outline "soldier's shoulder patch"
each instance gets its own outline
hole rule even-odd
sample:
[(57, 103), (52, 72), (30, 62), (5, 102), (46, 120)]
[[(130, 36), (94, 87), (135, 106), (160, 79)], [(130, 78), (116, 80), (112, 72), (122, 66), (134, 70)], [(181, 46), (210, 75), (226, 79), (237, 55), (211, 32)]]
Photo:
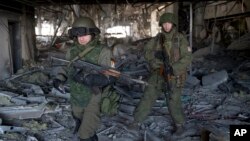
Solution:
[(186, 47), (188, 48), (188, 52), (192, 52), (192, 48), (190, 46)]

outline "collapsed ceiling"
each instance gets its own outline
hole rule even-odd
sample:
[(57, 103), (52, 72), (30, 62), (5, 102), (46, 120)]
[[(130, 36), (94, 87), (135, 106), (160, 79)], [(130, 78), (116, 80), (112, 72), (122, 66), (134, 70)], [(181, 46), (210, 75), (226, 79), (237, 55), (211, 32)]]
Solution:
[[(145, 3), (155, 3), (172, 2), (177, 2), (180, 0), (153, 0), (155, 1), (149, 0), (37, 0), (33, 1), (23, 0), (15, 0), (15, 1), (26, 4), (30, 4), (35, 6), (42, 5), (52, 5), (57, 4), (61, 5), (70, 4), (128, 4)], [(194, 2), (198, 2), (198, 0), (182, 0), (185, 1)]]

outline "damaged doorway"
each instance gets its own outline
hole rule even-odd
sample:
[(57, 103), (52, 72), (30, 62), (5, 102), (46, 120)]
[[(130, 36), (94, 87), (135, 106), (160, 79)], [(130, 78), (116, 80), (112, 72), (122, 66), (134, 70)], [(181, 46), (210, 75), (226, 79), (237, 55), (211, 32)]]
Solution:
[(16, 71), (22, 67), (21, 48), (21, 43), (20, 26), (20, 22), (14, 21), (8, 21), (9, 38), (10, 46), (10, 56), (11, 68), (11, 72), (12, 74), (18, 72)]

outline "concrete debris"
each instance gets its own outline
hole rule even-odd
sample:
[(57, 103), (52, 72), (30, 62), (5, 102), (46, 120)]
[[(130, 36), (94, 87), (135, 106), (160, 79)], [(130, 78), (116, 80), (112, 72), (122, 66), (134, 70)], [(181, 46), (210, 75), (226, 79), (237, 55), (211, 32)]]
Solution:
[(3, 93), (0, 93), (0, 104), (1, 106), (4, 105), (6, 106), (7, 104), (7, 106), (12, 104), (10, 100), (11, 100), (11, 96), (7, 95)]
[(11, 98), (11, 102), (15, 103), (15, 105), (23, 105), (35, 103), (40, 103), (38, 104), (42, 103), (45, 103), (46, 101), (46, 100), (45, 96), (32, 96), (26, 97), (19, 95), (21, 96), (13, 97)]
[(27, 132), (28, 129), (23, 127), (8, 126), (5, 126), (1, 125), (0, 128), (0, 134), (4, 134), (10, 132), (23, 132), (21, 133), (26, 132)]
[(185, 84), (188, 85), (185, 87), (194, 87), (199, 85), (200, 84), (200, 80), (193, 76), (189, 75), (188, 76)]
[(250, 45), (250, 33), (246, 33), (246, 34), (242, 36), (236, 40), (231, 43), (227, 48), (229, 50), (249, 50), (250, 48), (249, 43)]
[(43, 103), (39, 105), (35, 105), (19, 106), (14, 106), (4, 107), (0, 107), (0, 114), (2, 118), (13, 119), (22, 119), (39, 118), (44, 113), (46, 106), (47, 103)]
[(164, 139), (157, 137), (153, 132), (152, 134), (151, 130), (146, 130), (144, 134), (145, 134), (144, 137), (144, 141), (164, 141)]
[(227, 81), (228, 79), (228, 74), (226, 70), (221, 70), (223, 71), (216, 72), (202, 77), (202, 85), (206, 87), (213, 88), (217, 88), (219, 84), (220, 85), (222, 83)]
[(28, 83), (33, 84), (42, 85), (48, 82), (49, 78), (48, 71), (47, 70), (39, 66), (37, 69), (37, 67), (31, 68), (26, 68), (18, 70), (17, 75), (10, 78), (12, 80), (19, 80), (19, 81)]
[(197, 58), (200, 58), (210, 54), (218, 54), (222, 49), (223, 48), (216, 44), (212, 45), (208, 45), (210, 46), (206, 47), (199, 49), (193, 53), (193, 57), (195, 61)]
[(232, 78), (240, 85), (246, 89), (248, 89), (249, 91), (247, 92), (250, 92), (250, 65), (250, 61), (246, 61), (242, 63), (235, 69), (234, 70), (232, 74)]
[(135, 106), (126, 105), (124, 104), (120, 104), (119, 107), (120, 111), (122, 111), (129, 115), (133, 115), (134, 109), (135, 111)]
[(31, 136), (27, 136), (27, 137), (26, 141), (38, 141), (35, 137)]
[(21, 86), (23, 88), (23, 92), (27, 93), (28, 94), (33, 94), (44, 95), (44, 93), (40, 86), (32, 84), (26, 83), (22, 83)]
[[(235, 124), (237, 125), (250, 124), (250, 100), (249, 91), (250, 85), (249, 60), (246, 60), (245, 52), (237, 53), (221, 50), (216, 51), (216, 45), (212, 54), (209, 46), (203, 54), (199, 54), (203, 60), (195, 60), (192, 65), (192, 74), (188, 76), (181, 99), (183, 103), (183, 106), (187, 121), (184, 125), (185, 132), (179, 135), (173, 133), (174, 126), (168, 110), (166, 99), (163, 94), (156, 100), (149, 115), (144, 122), (138, 124), (138, 129), (130, 129), (128, 128), (134, 120), (133, 113), (140, 100), (143, 95), (145, 88), (139, 85), (134, 86), (125, 84), (121, 82), (117, 82), (114, 88), (121, 96), (119, 110), (117, 115), (110, 117), (102, 115), (101, 125), (97, 132), (100, 141), (134, 141), (138, 140), (151, 141), (189, 141), (212, 140), (218, 140), (227, 141), (229, 136), (229, 125)], [(15, 132), (10, 132), (7, 134), (0, 134), (0, 138), (4, 141), (18, 140), (25, 141), (36, 141), (40, 140), (57, 141), (69, 141), (74, 138), (73, 131), (75, 125), (69, 101), (70, 97), (70, 93), (63, 93), (52, 87), (51, 79), (60, 71), (55, 65), (51, 68), (41, 70), (43, 71), (31, 73), (31, 75), (38, 75), (39, 82), (29, 78), (29, 75), (21, 75), (5, 83), (1, 83), (0, 102), (0, 127), (18, 127), (28, 129), (26, 134)], [(134, 78), (146, 81), (149, 75), (147, 65), (144, 59), (141, 55), (143, 48), (142, 46), (139, 51), (132, 49), (125, 50), (123, 58), (118, 58), (119, 61), (117, 67), (122, 71), (129, 73)], [(40, 76), (46, 76), (45, 80)], [(52, 64), (47, 62), (43, 64)], [(56, 52), (52, 53), (56, 56)], [(2, 133), (6, 132), (2, 129)], [(62, 57), (62, 54), (57, 55)], [(68, 86), (66, 82), (65, 87)], [(4, 128), (5, 130), (10, 128)]]
[(23, 126), (35, 132), (40, 132), (38, 131), (46, 130), (48, 127), (49, 126), (45, 123), (39, 123), (38, 121), (32, 120), (31, 121), (24, 123), (23, 122)]
[(70, 98), (70, 94), (68, 93), (63, 93), (55, 88), (52, 88), (51, 95), (49, 96), (63, 98), (69, 100)]

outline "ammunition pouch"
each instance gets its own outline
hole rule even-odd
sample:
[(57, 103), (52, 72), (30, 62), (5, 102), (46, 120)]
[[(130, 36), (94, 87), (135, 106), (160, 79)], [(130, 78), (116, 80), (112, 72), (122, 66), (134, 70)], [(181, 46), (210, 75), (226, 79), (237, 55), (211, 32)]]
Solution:
[(102, 98), (101, 103), (101, 112), (106, 115), (108, 116), (112, 116), (116, 114), (117, 114), (119, 105), (119, 101), (120, 97), (115, 91), (109, 89), (105, 89), (103, 93), (104, 93), (105, 96)]
[(183, 74), (176, 76), (175, 75), (176, 87), (179, 88), (183, 88), (185, 84), (186, 78), (186, 73), (183, 73)]
[(166, 67), (163, 66), (165, 65), (161, 65), (159, 72), (161, 76), (166, 77), (169, 81), (170, 79), (170, 78), (174, 76), (173, 72), (173, 68), (169, 65), (166, 65)]
[(75, 27), (71, 28), (68, 32), (69, 37), (72, 39), (75, 37), (81, 36), (94, 34), (96, 35), (100, 33), (100, 30), (97, 28), (93, 28), (79, 27)]
[[(179, 75), (173, 75), (175, 74), (171, 73), (171, 68), (170, 70), (164, 70), (166, 69), (162, 66), (161, 65), (159, 72), (160, 75), (164, 77), (165, 80), (170, 82), (174, 82), (176, 84), (171, 84), (174, 85), (178, 88), (180, 88), (184, 87), (184, 86), (186, 79), (186, 73), (183, 73)], [(169, 71), (170, 73), (168, 73)]]

